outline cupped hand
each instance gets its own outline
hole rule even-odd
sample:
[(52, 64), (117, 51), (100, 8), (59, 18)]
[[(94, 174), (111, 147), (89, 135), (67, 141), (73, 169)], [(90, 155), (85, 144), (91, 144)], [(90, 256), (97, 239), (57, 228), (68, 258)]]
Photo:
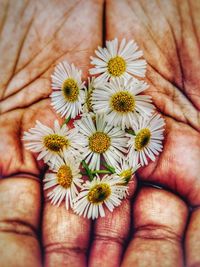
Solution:
[(200, 214), (198, 208), (200, 204), (200, 133), (200, 95), (198, 70), (200, 66), (200, 54), (199, 39), (200, 35), (198, 15), (200, 11), (200, 3), (196, 1), (125, 1), (109, 1), (107, 7), (107, 39), (111, 39), (116, 36), (121, 37), (134, 38), (141, 48), (148, 63), (147, 80), (150, 86), (146, 93), (151, 95), (155, 105), (166, 121), (164, 148), (162, 153), (155, 162), (150, 164), (138, 172), (138, 177), (145, 183), (152, 183), (172, 192), (163, 190), (146, 188), (141, 190), (133, 206), (134, 234), (124, 257), (122, 266), (182, 266), (185, 258), (187, 266), (200, 266), (199, 250), (200, 246)]
[[(1, 71), (0, 136), (1, 161), (0, 166), (2, 176), (0, 190), (1, 211), (0, 216), (0, 240), (1, 266), (102, 266), (115, 267), (120, 265), (125, 266), (182, 266), (186, 260), (187, 266), (200, 266), (199, 252), (200, 248), (200, 214), (198, 208), (200, 204), (200, 164), (199, 110), (200, 106), (199, 93), (199, 41), (200, 36), (198, 16), (200, 7), (197, 1), (175, 3), (175, 1), (89, 1), (1, 1), (0, 27), (1, 33), (0, 52), (1, 50), (0, 67)], [(42, 162), (37, 162), (36, 157), (24, 149), (24, 145), (21, 139), (23, 132), (34, 126), (37, 119), (51, 127), (57, 116), (50, 106), (49, 94), (51, 93), (50, 76), (55, 65), (65, 59), (82, 69), (84, 79), (86, 79), (89, 67), (89, 57), (98, 45), (102, 45), (103, 39), (113, 39), (113, 37), (135, 39), (143, 51), (148, 64), (147, 81), (150, 85), (149, 91), (157, 108), (166, 120), (165, 140), (163, 152), (158, 159), (137, 173), (141, 185), (133, 202), (131, 198), (137, 187), (134, 179), (130, 186), (130, 198), (112, 213), (107, 213), (105, 218), (101, 218), (93, 223), (65, 209), (64, 204), (57, 208), (49, 203), (42, 191), (42, 178), (46, 169)], [(149, 186), (150, 183), (166, 189)], [(131, 239), (127, 249), (127, 242)]]
[(26, 150), (22, 141), (23, 133), (35, 125), (35, 121), (39, 120), (52, 128), (55, 119), (59, 118), (51, 107), (49, 96), (51, 89), (50, 76), (56, 64), (65, 59), (82, 69), (84, 78), (88, 75), (90, 56), (98, 44), (102, 43), (102, 29), (101, 25), (102, 5), (101, 1), (3, 1), (1, 9), (1, 40), (0, 45), (1, 57), (0, 61), (1, 75), (1, 131), (0, 135), (1, 161), (0, 167), (2, 176), (0, 190), (1, 209), (0, 216), (0, 236), (1, 266), (43, 266), (43, 260), (46, 266), (84, 266), (86, 262), (86, 254), (90, 237), (90, 221), (74, 215), (71, 211), (67, 212), (64, 205), (59, 208), (54, 207), (46, 200), (42, 190), (42, 177), (46, 169), (43, 162), (37, 162), (36, 156)]

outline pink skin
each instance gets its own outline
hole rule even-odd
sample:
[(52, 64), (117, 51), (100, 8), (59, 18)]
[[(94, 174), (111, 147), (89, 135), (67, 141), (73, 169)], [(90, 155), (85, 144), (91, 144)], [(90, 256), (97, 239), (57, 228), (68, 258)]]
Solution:
[[(200, 265), (200, 226), (200, 213), (198, 208), (200, 204), (200, 183), (199, 179), (200, 167), (200, 140), (199, 131), (200, 127), (199, 112), (200, 105), (199, 84), (200, 55), (199, 50), (200, 29), (199, 25), (200, 3), (196, 1), (146, 1), (122, 1), (118, 0), (108, 1), (104, 5), (103, 1), (63, 1), (20, 1), (8, 2), (3, 0), (0, 4), (0, 67), (1, 71), (0, 112), (0, 146), (1, 156), (0, 167), (2, 178), (0, 184), (0, 258), (1, 266), (39, 266), (92, 266), (118, 267), (122, 261), (122, 266), (183, 266), (184, 258), (188, 267)], [(137, 196), (132, 199), (136, 188), (136, 179), (130, 186), (130, 198), (112, 213), (94, 222), (92, 228), (90, 221), (77, 216), (70, 211), (66, 212), (64, 204), (57, 208), (51, 205), (41, 193), (41, 179), (45, 171), (44, 163), (36, 161), (36, 156), (25, 150), (21, 139), (23, 132), (34, 126), (35, 120), (39, 119), (45, 124), (52, 126), (55, 119), (59, 117), (50, 106), (50, 74), (57, 63), (65, 59), (76, 64), (82, 71), (85, 80), (90, 66), (89, 57), (98, 45), (102, 45), (103, 30), (102, 19), (104, 7), (105, 9), (105, 38), (110, 40), (116, 37), (136, 40), (140, 48), (144, 50), (144, 55), (148, 62), (147, 81), (150, 85), (148, 92), (152, 97), (156, 106), (166, 119), (166, 126), (164, 148), (163, 152), (157, 160), (138, 172), (138, 178), (142, 181), (164, 186), (164, 189), (141, 186)], [(189, 218), (189, 206), (195, 208)]]

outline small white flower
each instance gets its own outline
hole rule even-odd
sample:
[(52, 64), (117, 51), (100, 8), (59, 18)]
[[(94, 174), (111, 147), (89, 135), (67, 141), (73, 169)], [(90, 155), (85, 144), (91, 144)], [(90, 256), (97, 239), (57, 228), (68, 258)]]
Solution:
[(37, 160), (43, 159), (45, 163), (50, 161), (53, 165), (56, 163), (57, 157), (63, 151), (68, 154), (69, 157), (71, 155), (76, 157), (80, 157), (80, 153), (84, 152), (84, 148), (82, 146), (83, 141), (83, 137), (78, 133), (77, 129), (68, 129), (67, 125), (60, 126), (57, 120), (54, 123), (54, 129), (50, 128), (38, 121), (36, 121), (36, 126), (28, 131), (24, 133), (23, 141), (26, 141), (25, 147), (33, 152), (39, 153)]
[(50, 96), (52, 100), (52, 105), (56, 111), (61, 114), (61, 117), (71, 118), (75, 118), (82, 110), (82, 106), (85, 96), (85, 89), (84, 82), (81, 81), (81, 71), (76, 68), (73, 64), (69, 65), (67, 61), (65, 61), (58, 64), (55, 68), (55, 70), (52, 76), (52, 87), (53, 91)]
[(146, 61), (143, 59), (138, 59), (143, 56), (143, 51), (138, 50), (138, 46), (133, 40), (126, 43), (125, 38), (118, 46), (118, 39), (114, 39), (114, 40), (106, 42), (106, 48), (99, 47), (95, 52), (98, 58), (94, 57), (91, 57), (91, 64), (95, 65), (95, 67), (89, 70), (91, 75), (102, 74), (96, 79), (101, 80), (107, 80), (112, 77), (114, 78), (119, 77), (125, 77), (123, 78), (128, 79), (133, 75), (140, 77), (144, 77), (146, 70)]
[(65, 199), (65, 204), (67, 211), (69, 207), (73, 208), (73, 202), (75, 198), (78, 194), (78, 188), (81, 188), (83, 181), (81, 178), (81, 176), (79, 167), (81, 163), (72, 157), (69, 157), (67, 153), (63, 152), (63, 157), (58, 157), (56, 162), (55, 165), (50, 165), (50, 167), (53, 172), (49, 172), (45, 175), (44, 184), (44, 190), (52, 188), (54, 189), (49, 192), (48, 191), (47, 197), (51, 200), (51, 204), (59, 206), (61, 202)]
[(104, 208), (105, 206), (112, 212), (115, 207), (120, 205), (125, 191), (127, 190), (127, 187), (123, 185), (118, 185), (121, 181), (119, 177), (111, 175), (112, 176), (106, 175), (100, 180), (99, 176), (95, 177), (92, 181), (88, 181), (83, 185), (82, 190), (77, 197), (75, 201), (74, 208), (74, 212), (85, 217), (95, 219), (99, 217), (104, 217), (105, 213)]
[[(130, 165), (127, 159), (126, 158), (122, 158), (120, 162), (120, 165), (116, 165), (115, 167), (115, 171), (119, 178), (120, 178), (121, 182), (120, 184), (123, 185), (128, 185), (129, 182), (135, 177), (134, 175), (138, 168), (140, 168), (140, 164), (135, 164), (135, 166), (134, 167), (130, 166)], [(127, 188), (122, 196), (122, 198), (126, 198), (129, 194), (128, 187)]]
[(76, 121), (76, 126), (79, 131), (84, 137), (84, 141), (83, 145), (85, 149), (84, 157), (86, 162), (88, 163), (91, 170), (97, 169), (98, 171), (100, 168), (101, 155), (109, 165), (114, 166), (119, 162), (121, 157), (123, 157), (123, 153), (127, 153), (127, 149), (124, 148), (127, 147), (128, 137), (126, 137), (126, 133), (118, 127), (114, 127), (107, 124), (105, 120), (105, 115), (97, 115), (94, 117), (89, 114), (78, 121)]
[(140, 164), (132, 164), (132, 167), (130, 164), (128, 160), (124, 158), (122, 158), (119, 165), (116, 165), (115, 168), (116, 174), (121, 178), (121, 182), (125, 184), (128, 184), (129, 182), (133, 177), (135, 172), (140, 168)]
[(133, 166), (137, 163), (141, 163), (142, 166), (148, 164), (147, 156), (150, 160), (155, 161), (155, 155), (157, 155), (161, 152), (163, 147), (162, 142), (164, 138), (163, 134), (164, 128), (165, 123), (163, 118), (158, 114), (154, 114), (151, 118), (147, 118), (145, 119), (141, 117), (139, 118), (138, 123), (137, 125), (133, 127), (133, 129), (135, 133), (135, 135), (130, 135), (130, 139), (128, 143), (129, 147), (129, 151), (127, 157), (131, 166)]
[(101, 86), (98, 86), (95, 90), (92, 95), (92, 103), (94, 111), (98, 113), (105, 113), (107, 122), (111, 125), (118, 126), (122, 127), (122, 129), (129, 128), (135, 123), (137, 123), (137, 119), (138, 115), (145, 117), (149, 116), (152, 114), (154, 107), (151, 103), (151, 97), (146, 95), (141, 95), (140, 93), (147, 89), (148, 85), (142, 81), (137, 81), (133, 79), (126, 80), (118, 78), (110, 80), (112, 81), (105, 83)]

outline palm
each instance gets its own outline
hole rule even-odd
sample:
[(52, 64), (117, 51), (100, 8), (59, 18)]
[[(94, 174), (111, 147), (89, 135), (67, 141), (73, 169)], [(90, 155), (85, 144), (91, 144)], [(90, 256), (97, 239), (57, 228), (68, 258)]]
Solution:
[[(3, 174), (9, 175), (16, 171), (23, 172), (37, 173), (38, 171), (34, 159), (24, 149), (22, 145), (16, 137), (22, 137), (24, 131), (33, 126), (33, 122), (38, 119), (49, 125), (54, 121), (56, 116), (50, 105), (48, 97), (51, 91), (50, 82), (50, 76), (53, 69), (57, 62), (67, 58), (71, 62), (78, 63), (78, 67), (82, 69), (86, 78), (89, 62), (89, 56), (99, 42), (99, 37), (93, 39), (93, 43), (88, 47), (86, 37), (91, 38), (90, 32), (93, 26), (90, 24), (83, 30), (76, 32), (69, 40), (68, 35), (72, 33), (75, 27), (79, 27), (82, 22), (81, 20), (75, 24), (70, 23), (75, 17), (79, 17), (80, 7), (72, 1), (66, 5), (63, 2), (57, 5), (53, 1), (47, 10), (38, 4), (31, 3), (27, 6), (24, 4), (16, 3), (16, 7), (20, 18), (20, 12), (26, 12), (19, 22), (16, 34), (19, 40), (20, 45), (8, 53), (4, 53), (0, 63), (1, 67), (4, 71), (3, 80), (1, 84), (3, 88), (1, 92), (2, 104), (1, 102), (2, 123), (5, 127), (2, 133), (6, 140), (9, 138), (13, 139), (7, 141), (6, 148), (15, 153), (16, 165), (7, 166), (13, 157), (13, 153), (9, 153), (4, 163)], [(4, 49), (6, 44), (11, 42), (13, 36), (8, 36), (1, 42), (1, 49)], [(82, 18), (88, 15), (89, 11), (86, 4), (82, 11)], [(56, 18), (52, 11), (56, 7), (59, 14)], [(40, 28), (44, 20), (48, 20), (48, 24)], [(15, 29), (15, 23), (10, 22), (10, 27)], [(1, 149), (6, 149), (3, 145)], [(8, 66), (4, 63), (9, 62)], [(25, 23), (26, 27), (22, 27)], [(15, 146), (14, 152), (13, 145)], [(99, 27), (97, 26), (97, 32)]]
[[(198, 205), (200, 202), (200, 198), (197, 194), (200, 188), (200, 183), (198, 176), (200, 169), (199, 161), (194, 160), (200, 157), (200, 152), (199, 148), (200, 144), (199, 134), (200, 126), (199, 113), (200, 105), (199, 90), (197, 87), (199, 80), (198, 70), (199, 65), (199, 48), (195, 38), (195, 33), (187, 32), (187, 28), (181, 35), (176, 28), (184, 27), (188, 23), (188, 32), (192, 23), (183, 20), (180, 26), (179, 17), (173, 17), (174, 13), (178, 12), (177, 6), (173, 3), (160, 2), (151, 4), (125, 1), (126, 2), (115, 4), (109, 6), (114, 16), (108, 22), (108, 38), (112, 38), (116, 36), (124, 37), (124, 27), (126, 30), (128, 39), (134, 37), (139, 43), (143, 50), (148, 63), (147, 80), (150, 85), (148, 92), (152, 97), (155, 104), (159, 111), (165, 116), (166, 122), (166, 135), (164, 149), (163, 153), (156, 162), (151, 164), (140, 173), (142, 178), (146, 180), (161, 184), (177, 192), (188, 200), (193, 205)], [(115, 18), (120, 16), (120, 10), (124, 10), (121, 19), (130, 18), (125, 20), (123, 26), (119, 23), (114, 23)], [(188, 6), (185, 2), (182, 12), (186, 15), (189, 8), (196, 8), (192, 5)], [(153, 24), (143, 23), (147, 19), (153, 20)], [(144, 12), (147, 17), (140, 17), (140, 12)], [(189, 34), (193, 42), (189, 42), (187, 38)], [(193, 17), (195, 22), (195, 12)], [(192, 61), (193, 57), (196, 60)]]
[[(40, 205), (41, 201), (40, 188), (37, 177), (41, 176), (44, 171), (44, 164), (36, 161), (35, 156), (25, 150), (20, 139), (24, 131), (32, 127), (37, 119), (50, 126), (57, 116), (50, 106), (49, 95), (51, 91), (49, 78), (55, 64), (64, 59), (74, 63), (83, 70), (85, 78), (89, 67), (89, 57), (101, 42), (102, 29), (101, 22), (102, 2), (85, 1), (81, 4), (73, 1), (55, 3), (51, 1), (47, 8), (38, 3), (16, 3), (18, 17), (14, 20), (20, 20), (19, 27), (15, 29), (15, 22), (7, 20), (2, 29), (6, 29), (10, 25), (14, 30), (14, 34), (8, 34), (2, 41), (0, 46), (3, 56), (0, 60), (0, 65), (3, 72), (1, 103), (1, 145), (3, 160), (0, 165), (3, 177), (13, 177), (1, 181), (1, 198), (4, 205), (1, 217), (2, 229), (14, 233), (14, 227), (17, 231), (33, 236), (40, 230)], [(182, 45), (178, 30), (174, 33), (172, 27), (174, 18), (168, 17), (171, 11), (175, 12), (178, 9), (169, 3), (162, 7), (164, 1), (158, 5), (145, 3), (145, 15), (140, 14), (143, 5), (138, 2), (111, 1), (106, 4), (106, 12), (109, 16), (106, 22), (106, 39), (121, 38), (125, 36), (129, 39), (134, 38), (143, 49), (148, 63), (147, 79), (150, 84), (148, 93), (152, 95), (155, 104), (166, 120), (166, 135), (163, 153), (155, 163), (151, 163), (140, 171), (139, 175), (142, 180), (151, 182), (157, 185), (161, 185), (179, 194), (193, 206), (198, 206), (200, 202), (199, 190), (200, 184), (198, 177), (200, 170), (200, 165), (197, 159), (200, 158), (200, 142), (199, 133), (200, 125), (198, 111), (200, 106), (198, 88), (195, 87), (198, 82), (197, 62), (199, 61), (197, 39), (192, 38), (192, 45), (196, 49), (191, 49), (185, 43), (179, 55), (176, 48)], [(43, 212), (43, 238), (46, 263), (49, 267), (65, 263), (74, 266), (83, 266), (86, 262), (85, 252), (88, 248), (89, 242), (90, 225), (87, 220), (78, 217), (70, 212), (66, 212), (63, 205), (58, 209), (45, 202)], [(91, 266), (100, 266), (102, 259), (108, 267), (115, 266), (120, 260), (122, 252), (123, 242), (129, 234), (130, 220), (130, 204), (128, 200), (113, 214), (108, 214), (107, 219), (100, 219), (95, 225), (94, 231), (95, 239), (92, 246), (90, 261)], [(33, 251), (29, 251), (22, 245), (21, 250), (28, 261), (32, 262), (32, 266), (41, 266), (39, 242), (30, 238), (27, 242), (29, 247), (34, 247)], [(15, 38), (17, 45), (9, 51), (5, 52), (6, 45), (12, 43)], [(140, 203), (145, 189), (142, 189), (136, 203)], [(153, 13), (159, 5), (162, 12), (157, 16)], [(141, 20), (152, 15), (153, 23)], [(134, 209), (135, 223), (139, 227), (137, 219), (137, 209)], [(21, 244), (20, 238), (14, 236), (12, 240), (16, 240), (17, 245)], [(155, 193), (150, 190), (145, 191), (145, 196)], [(19, 208), (14, 215), (16, 200)], [(183, 204), (180, 211), (187, 214)], [(9, 259), (10, 267), (16, 263)], [(180, 231), (181, 236), (185, 226), (185, 222)], [(136, 17), (135, 12), (141, 15), (141, 19)], [(120, 17), (123, 21), (123, 27), (119, 22)], [(173, 199), (174, 195), (170, 195), (168, 199)], [(184, 33), (189, 35), (190, 29)], [(24, 194), (24, 198), (20, 198), (20, 194)], [(26, 204), (23, 199), (29, 199)], [(5, 265), (8, 259), (5, 255)], [(188, 12), (186, 8), (181, 12)], [(196, 62), (190, 61), (194, 57)], [(101, 255), (97, 254), (100, 249)], [(6, 12), (6, 2), (4, 6)]]

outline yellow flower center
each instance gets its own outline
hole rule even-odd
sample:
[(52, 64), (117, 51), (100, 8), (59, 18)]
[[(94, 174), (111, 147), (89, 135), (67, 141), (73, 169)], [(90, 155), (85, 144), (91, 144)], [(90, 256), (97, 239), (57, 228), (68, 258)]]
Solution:
[(61, 136), (60, 136), (57, 134), (51, 134), (49, 135), (44, 137), (43, 141), (45, 146), (46, 147), (50, 150), (55, 152), (59, 152), (64, 146), (68, 147), (69, 143), (69, 142), (65, 137)]
[(59, 169), (57, 173), (57, 178), (58, 184), (65, 188), (66, 189), (70, 187), (72, 182), (73, 178), (72, 172), (70, 167), (66, 165), (62, 165)]
[(92, 204), (97, 204), (101, 203), (107, 199), (110, 195), (111, 193), (111, 189), (109, 185), (105, 183), (101, 183), (101, 184), (96, 185), (90, 189), (90, 190), (87, 197), (89, 202), (94, 203)]
[(110, 137), (106, 134), (102, 132), (96, 132), (90, 137), (89, 138), (89, 147), (93, 152), (98, 153), (104, 153), (110, 146), (111, 142)]
[(149, 129), (147, 128), (143, 128), (145, 129), (141, 129), (138, 133), (135, 138), (135, 150), (139, 151), (141, 150), (149, 144), (151, 136), (151, 133)]
[(127, 183), (129, 182), (131, 178), (133, 173), (131, 169), (126, 169), (128, 170), (125, 170), (120, 173), (120, 177), (123, 179), (125, 184), (129, 184)]
[(122, 75), (126, 70), (126, 64), (125, 60), (121, 57), (119, 56), (118, 56), (111, 58), (108, 62), (108, 72), (113, 76), (118, 77)]
[(111, 106), (114, 110), (118, 112), (125, 113), (132, 112), (134, 110), (135, 106), (135, 100), (132, 94), (131, 94), (127, 91), (121, 91), (114, 94), (111, 99)]
[(77, 101), (79, 93), (79, 88), (76, 81), (74, 79), (70, 78), (66, 79), (63, 83), (62, 88), (64, 96), (65, 97), (67, 101), (72, 102), (73, 102)]

